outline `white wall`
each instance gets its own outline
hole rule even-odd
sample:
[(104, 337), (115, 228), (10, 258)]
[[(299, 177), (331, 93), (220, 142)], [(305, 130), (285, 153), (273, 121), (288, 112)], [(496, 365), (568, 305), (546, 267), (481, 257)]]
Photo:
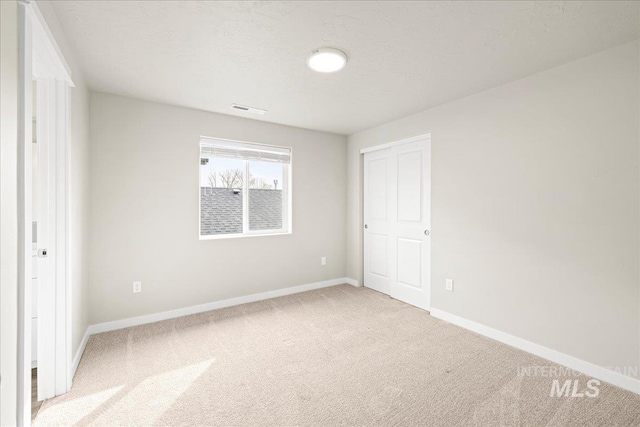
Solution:
[[(601, 366), (638, 366), (640, 361), (639, 192), (639, 85), (638, 42), (634, 42), (432, 109), (348, 137), (348, 210), (347, 275), (362, 281), (362, 245), (360, 149), (426, 132), (432, 133), (432, 306)], [(445, 291), (445, 278), (455, 279), (455, 293)]]
[(15, 425), (16, 421), (17, 374), (18, 276), (17, 191), (17, 150), (18, 98), (18, 9), (16, 1), (0, 1), (0, 177), (0, 351), (0, 425), (4, 426)]
[[(346, 137), (112, 95), (91, 93), (91, 236), (90, 255), (91, 311), (90, 320), (92, 324), (148, 314), (299, 285), (345, 277), (346, 197)], [(199, 140), (201, 135), (293, 147), (293, 234), (289, 235), (200, 241), (198, 237), (199, 157)], [(142, 280), (142, 293), (132, 295), (132, 283), (136, 280)], [(329, 258), (326, 266), (319, 265), (321, 256)]]
[(37, 4), (71, 71), (75, 87), (71, 89), (71, 131), (70, 176), (70, 266), (70, 278), (72, 290), (72, 352), (74, 357), (80, 346), (84, 335), (89, 324), (89, 286), (88, 263), (89, 209), (90, 196), (89, 191), (89, 90), (62, 28), (49, 1), (38, 1)]

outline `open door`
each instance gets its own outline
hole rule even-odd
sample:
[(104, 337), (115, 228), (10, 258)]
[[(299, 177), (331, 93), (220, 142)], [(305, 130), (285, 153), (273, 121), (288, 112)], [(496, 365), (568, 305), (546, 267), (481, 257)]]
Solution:
[(55, 396), (55, 328), (56, 319), (55, 312), (56, 290), (54, 262), (57, 254), (51, 249), (55, 240), (55, 207), (55, 170), (56, 166), (55, 149), (55, 135), (49, 131), (55, 124), (55, 82), (45, 78), (36, 79), (37, 94), (34, 108), (36, 112), (36, 146), (32, 163), (34, 180), (32, 186), (35, 221), (33, 231), (36, 237), (35, 252), (33, 269), (37, 278), (33, 283), (32, 294), (35, 298), (34, 307), (37, 311), (31, 316), (37, 320), (33, 323), (32, 333), (36, 343), (38, 365), (37, 370), (37, 397), (39, 401)]
[[(37, 358), (38, 372), (38, 401), (68, 392), (71, 386), (72, 357), (71, 352), (71, 324), (70, 311), (71, 287), (68, 278), (68, 252), (69, 218), (68, 188), (69, 122), (69, 90), (73, 85), (69, 69), (35, 2), (18, 2), (19, 54), (18, 192), (18, 266), (18, 381), (17, 420), (19, 426), (29, 426), (31, 421), (31, 398), (32, 364)], [(37, 204), (37, 217), (35, 227), (33, 205)], [(33, 284), (34, 272), (37, 277), (37, 290)], [(33, 150), (34, 131), (37, 150)], [(34, 253), (34, 232), (37, 243)]]

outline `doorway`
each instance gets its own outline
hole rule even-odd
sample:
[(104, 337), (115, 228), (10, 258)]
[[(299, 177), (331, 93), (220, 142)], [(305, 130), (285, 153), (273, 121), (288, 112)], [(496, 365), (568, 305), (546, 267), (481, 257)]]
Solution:
[(32, 418), (32, 408), (44, 400), (67, 392), (71, 385), (72, 358), (71, 353), (70, 285), (68, 275), (69, 202), (68, 198), (69, 110), (69, 90), (73, 85), (69, 69), (35, 2), (18, 2), (18, 19), (20, 54), (19, 60), (18, 190), (19, 271), (18, 276), (18, 383), (17, 420), (19, 426), (29, 426)]
[(364, 286), (389, 295), (393, 298), (426, 310), (430, 309), (430, 190), (431, 186), (430, 135), (423, 135), (364, 150)]

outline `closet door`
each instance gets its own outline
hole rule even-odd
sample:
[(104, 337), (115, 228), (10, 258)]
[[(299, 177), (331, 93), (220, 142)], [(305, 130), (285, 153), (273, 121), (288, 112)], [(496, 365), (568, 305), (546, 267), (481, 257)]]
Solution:
[(429, 287), (430, 263), (430, 140), (427, 137), (385, 149), (366, 153), (364, 159), (364, 285), (378, 291), (388, 294), (394, 298), (427, 310), (430, 306)]
[(364, 161), (364, 285), (379, 292), (390, 294), (390, 284), (392, 275), (391, 246), (391, 215), (393, 210), (390, 204), (391, 170), (391, 149), (386, 149), (364, 154)]

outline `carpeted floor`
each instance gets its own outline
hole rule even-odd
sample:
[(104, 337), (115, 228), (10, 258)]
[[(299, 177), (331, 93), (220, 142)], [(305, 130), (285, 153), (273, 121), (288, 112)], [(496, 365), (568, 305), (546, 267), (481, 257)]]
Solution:
[[(70, 393), (44, 402), (34, 424), (41, 426), (59, 425), (260, 426), (304, 425), (325, 426), (340, 425), (501, 426), (562, 426), (567, 425), (640, 426), (640, 397), (610, 385), (601, 384), (598, 397), (549, 397), (554, 378), (543, 374), (557, 365), (433, 318), (425, 312), (368, 289), (343, 285), (92, 336), (81, 361)], [(523, 376), (523, 369), (534, 367), (552, 367), (536, 376)], [(568, 376), (561, 379), (578, 379), (581, 391), (589, 378)]]

